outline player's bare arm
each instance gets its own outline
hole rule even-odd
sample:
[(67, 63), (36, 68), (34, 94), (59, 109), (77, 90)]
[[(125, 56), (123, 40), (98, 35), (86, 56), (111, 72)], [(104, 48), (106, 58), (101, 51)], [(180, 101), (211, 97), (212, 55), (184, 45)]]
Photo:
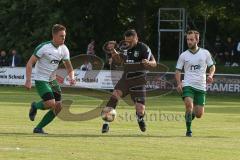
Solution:
[(179, 93), (182, 93), (182, 88), (181, 75), (181, 71), (180, 70), (176, 70), (175, 74), (175, 78), (177, 83), (177, 88), (176, 88)]
[(32, 84), (31, 81), (32, 67), (37, 61), (39, 59), (34, 55), (32, 55), (29, 60), (26, 66), (26, 79), (25, 86), (27, 89), (31, 89)]
[(207, 83), (212, 83), (213, 82), (213, 78), (215, 71), (215, 65), (212, 65), (209, 69), (209, 74), (207, 78)]
[(147, 69), (151, 69), (156, 67), (157, 65), (155, 58), (152, 56), (151, 56), (150, 60), (146, 59), (143, 59), (142, 62), (145, 68)]
[(74, 73), (74, 71), (70, 60), (65, 60), (64, 63), (64, 65), (67, 71), (69, 77), (69, 81), (70, 85), (74, 85), (76, 83)]

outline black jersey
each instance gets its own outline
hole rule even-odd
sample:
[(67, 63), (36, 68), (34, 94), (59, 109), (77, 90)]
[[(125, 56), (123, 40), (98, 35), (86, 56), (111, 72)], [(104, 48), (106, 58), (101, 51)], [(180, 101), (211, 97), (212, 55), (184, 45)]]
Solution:
[(151, 59), (153, 55), (152, 56), (151, 50), (147, 45), (141, 42), (139, 42), (132, 48), (128, 50), (124, 51), (123, 51), (122, 55), (121, 55), (124, 61), (124, 74), (122, 75), (129, 77), (134, 77), (139, 76), (143, 74), (145, 74), (146, 71), (142, 63), (141, 63), (143, 59), (151, 60), (149, 59)]
[(139, 42), (132, 48), (128, 50), (124, 51), (123, 52), (123, 56), (124, 62), (125, 64), (140, 63), (143, 59), (147, 59), (149, 60), (152, 55), (150, 48), (145, 44), (141, 42)]

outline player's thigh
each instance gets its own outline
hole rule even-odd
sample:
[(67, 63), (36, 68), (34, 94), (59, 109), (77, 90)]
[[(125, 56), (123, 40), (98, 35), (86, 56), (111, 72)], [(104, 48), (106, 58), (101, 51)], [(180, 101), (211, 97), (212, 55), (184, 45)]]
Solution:
[(202, 91), (195, 90), (194, 93), (194, 105), (199, 106), (200, 106), (204, 107), (206, 102), (206, 93), (204, 92), (200, 92)]
[(48, 82), (42, 81), (35, 81), (35, 83), (36, 89), (39, 95), (42, 99), (44, 101), (44, 105), (48, 108), (56, 107), (55, 106), (55, 98), (52, 90), (51, 87)]
[(55, 100), (56, 101), (61, 101), (61, 97), (62, 93), (60, 86), (57, 81), (58, 80), (54, 80), (50, 82), (49, 83), (49, 84), (51, 87)]
[(129, 93), (128, 87), (127, 83), (125, 79), (121, 78), (115, 86), (114, 89), (113, 94), (115, 95), (119, 95), (119, 93), (121, 98), (122, 96), (122, 98), (128, 95)]

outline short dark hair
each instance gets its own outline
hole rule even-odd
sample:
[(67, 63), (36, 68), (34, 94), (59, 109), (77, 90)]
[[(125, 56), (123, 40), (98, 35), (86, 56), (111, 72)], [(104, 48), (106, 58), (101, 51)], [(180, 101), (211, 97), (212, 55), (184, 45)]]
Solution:
[(199, 41), (200, 33), (198, 31), (194, 30), (189, 30), (187, 33), (187, 35), (194, 34), (197, 41)]
[(126, 31), (125, 30), (124, 37), (137, 36), (137, 33), (135, 29), (130, 29)]
[(66, 31), (66, 27), (60, 24), (54, 24), (52, 28), (52, 34), (55, 34), (59, 32), (60, 31)]

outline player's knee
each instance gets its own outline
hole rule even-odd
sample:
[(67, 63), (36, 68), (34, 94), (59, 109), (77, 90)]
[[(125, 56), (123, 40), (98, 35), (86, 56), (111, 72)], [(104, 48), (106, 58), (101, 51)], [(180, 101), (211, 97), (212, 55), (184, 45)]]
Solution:
[(193, 105), (192, 102), (186, 101), (185, 104), (187, 110), (191, 111), (193, 109)]
[(47, 106), (47, 108), (52, 109), (54, 109), (56, 104), (55, 101), (56, 100), (49, 100), (44, 102), (45, 106)]
[(196, 118), (201, 118), (203, 114), (201, 112), (200, 114), (196, 114)]
[(119, 100), (119, 96), (112, 94), (110, 98), (110, 100), (114, 101), (118, 101)]
[(203, 111), (198, 112), (196, 114), (196, 118), (201, 118), (203, 115)]
[(114, 99), (119, 99), (122, 95), (121, 91), (117, 90), (114, 90), (113, 94), (112, 92), (112, 97), (116, 98)]
[(188, 107), (192, 107), (193, 105), (194, 104), (190, 101), (185, 101), (186, 106)]
[(184, 100), (185, 106), (188, 108), (193, 108), (193, 102), (192, 98), (188, 97), (185, 97)]
[(195, 112), (194, 110), (196, 117), (197, 118), (201, 118), (203, 116), (204, 112), (204, 107), (202, 106), (197, 106), (199, 105), (195, 106), (194, 107)]
[(51, 109), (55, 107), (55, 100), (54, 96), (52, 92), (48, 92), (44, 94), (41, 98), (42, 98), (44, 102), (44, 107), (45, 105), (46, 109)]
[(56, 102), (56, 104), (54, 110), (55, 115), (57, 115), (59, 113), (61, 113), (59, 112), (63, 109), (62, 108), (61, 102)]

